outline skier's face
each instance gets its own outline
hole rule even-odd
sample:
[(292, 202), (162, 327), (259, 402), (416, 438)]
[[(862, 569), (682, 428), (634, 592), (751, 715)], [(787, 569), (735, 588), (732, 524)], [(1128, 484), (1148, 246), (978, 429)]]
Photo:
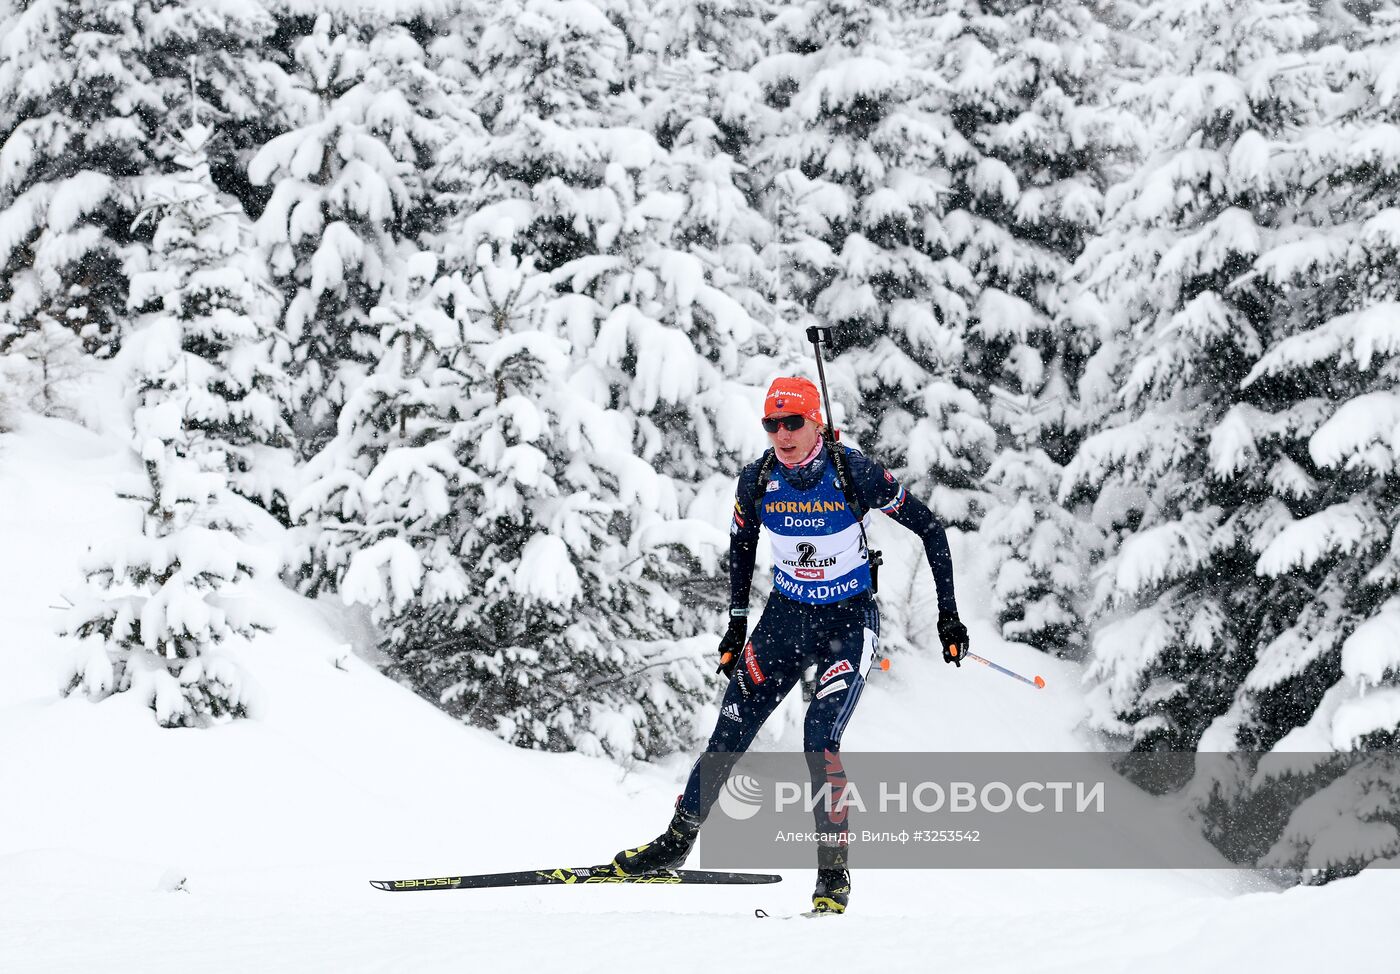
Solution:
[[(803, 425), (796, 430), (789, 430), (781, 424), (775, 432), (767, 433), (779, 460), (791, 464), (801, 461), (814, 449), (820, 436), (821, 427), (810, 420), (804, 420)], [(781, 419), (785, 414), (773, 414), (769, 419)]]

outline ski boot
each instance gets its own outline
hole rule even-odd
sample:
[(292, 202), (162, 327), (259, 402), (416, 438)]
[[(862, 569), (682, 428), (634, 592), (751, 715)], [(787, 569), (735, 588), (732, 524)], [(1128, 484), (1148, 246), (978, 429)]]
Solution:
[(684, 863), (698, 835), (701, 825), (701, 820), (680, 808), (678, 803), (675, 813), (667, 830), (652, 842), (619, 852), (612, 862), (615, 872), (621, 875), (637, 875), (661, 872), (677, 868)]
[(818, 849), (818, 866), (817, 879), (812, 898), (813, 913), (845, 913), (850, 893), (850, 880), (847, 865), (848, 846), (843, 844), (834, 846), (820, 845)]

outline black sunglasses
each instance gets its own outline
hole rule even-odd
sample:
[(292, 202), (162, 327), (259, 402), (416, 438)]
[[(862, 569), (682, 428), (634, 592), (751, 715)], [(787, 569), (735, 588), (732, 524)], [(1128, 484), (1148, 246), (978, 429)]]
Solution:
[(770, 434), (775, 433), (781, 428), (794, 432), (802, 428), (806, 421), (805, 416), (793, 414), (779, 418), (764, 418), (761, 423), (765, 431)]

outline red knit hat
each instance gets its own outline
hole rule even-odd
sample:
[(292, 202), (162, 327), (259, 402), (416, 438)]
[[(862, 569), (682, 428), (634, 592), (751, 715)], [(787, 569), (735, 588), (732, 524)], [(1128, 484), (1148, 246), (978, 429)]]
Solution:
[(794, 414), (801, 415), (815, 424), (822, 424), (821, 402), (819, 392), (814, 383), (802, 377), (779, 377), (772, 382), (765, 398), (764, 411), (764, 418), (777, 414)]

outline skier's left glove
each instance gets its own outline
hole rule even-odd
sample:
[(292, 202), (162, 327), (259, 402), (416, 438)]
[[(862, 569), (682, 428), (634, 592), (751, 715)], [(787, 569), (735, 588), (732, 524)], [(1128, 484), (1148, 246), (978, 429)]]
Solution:
[(969, 649), (969, 638), (967, 629), (955, 613), (941, 613), (937, 625), (944, 662), (954, 663), (959, 668)]

